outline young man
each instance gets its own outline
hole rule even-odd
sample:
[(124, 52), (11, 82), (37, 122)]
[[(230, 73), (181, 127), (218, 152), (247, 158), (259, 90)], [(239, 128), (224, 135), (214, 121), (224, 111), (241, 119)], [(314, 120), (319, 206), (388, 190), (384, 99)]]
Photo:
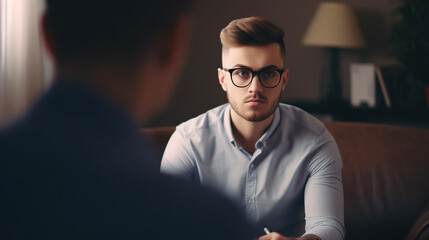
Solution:
[(221, 33), (223, 68), (218, 69), (219, 82), (227, 96), (229, 104), (224, 104), (178, 126), (167, 146), (161, 165), (162, 172), (179, 176), (223, 192), (241, 206), (249, 220), (259, 226), (262, 234), (263, 227), (270, 227), (274, 232), (259, 238), (262, 239), (290, 239), (301, 236), (299, 239), (313, 239), (334, 240), (344, 238), (342, 178), (341, 180), (342, 163), (338, 149), (334, 140), (322, 123), (298, 108), (284, 104), (279, 104), (280, 96), (288, 81), (289, 70), (285, 68), (285, 48), (283, 40), (283, 30), (266, 19), (256, 17), (233, 20)]
[(190, 28), (190, 1), (182, 0), (135, 1), (98, 0), (48, 0), (43, 25), (46, 44), (53, 56), (57, 69), (55, 82), (51, 88), (21, 121), (0, 132), (0, 239), (232, 239), (249, 239), (250, 229), (245, 223), (245, 219), (232, 203), (207, 190), (159, 174), (159, 166), (149, 144), (137, 131), (137, 127), (148, 120), (165, 105), (181, 71), (186, 53)]

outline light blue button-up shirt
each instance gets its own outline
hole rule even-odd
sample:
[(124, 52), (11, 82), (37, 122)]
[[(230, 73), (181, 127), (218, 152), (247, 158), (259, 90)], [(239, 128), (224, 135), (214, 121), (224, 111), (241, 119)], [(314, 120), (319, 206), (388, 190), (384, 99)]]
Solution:
[(237, 144), (232, 133), (229, 104), (224, 104), (178, 126), (168, 143), (161, 164), (161, 171), (194, 181), (219, 191), (230, 197), (244, 210), (248, 220), (260, 227), (267, 226), (285, 236), (294, 237), (306, 234), (314, 234), (325, 240), (343, 239), (345, 234), (343, 215), (343, 193), (341, 173), (342, 163), (339, 151), (333, 138), (321, 122), (302, 110), (286, 104), (279, 104), (270, 127), (256, 143), (256, 150), (252, 156)]

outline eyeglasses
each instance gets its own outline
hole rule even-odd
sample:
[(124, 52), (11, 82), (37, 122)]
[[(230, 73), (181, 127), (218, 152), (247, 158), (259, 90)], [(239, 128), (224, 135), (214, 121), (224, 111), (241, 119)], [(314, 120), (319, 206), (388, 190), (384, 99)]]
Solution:
[(222, 69), (230, 73), (232, 83), (237, 87), (244, 88), (250, 85), (255, 75), (257, 75), (260, 83), (263, 87), (268, 88), (274, 88), (280, 83), (281, 77), (285, 70), (277, 69), (265, 69), (257, 71), (253, 71), (249, 69), (245, 68), (236, 68), (228, 69), (224, 68)]

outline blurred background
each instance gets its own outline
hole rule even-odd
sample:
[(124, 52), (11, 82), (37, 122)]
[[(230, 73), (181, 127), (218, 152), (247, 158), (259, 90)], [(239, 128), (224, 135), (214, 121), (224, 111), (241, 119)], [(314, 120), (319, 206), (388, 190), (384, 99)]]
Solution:
[[(423, 98), (423, 88), (420, 83), (416, 83), (416, 94), (411, 90), (409, 98), (418, 98), (388, 108), (381, 102), (374, 108), (362, 106), (358, 108), (350, 106), (351, 89), (350, 82), (350, 69), (351, 63), (368, 63), (389, 68), (403, 69), (401, 63), (397, 60), (391, 34), (394, 23), (401, 17), (395, 13), (400, 6), (404, 5), (403, 1), (393, 0), (354, 0), (332, 1), (346, 4), (352, 7), (360, 27), (365, 44), (364, 48), (341, 48), (339, 52), (338, 73), (341, 84), (340, 96), (342, 103), (327, 103), (323, 101), (323, 79), (326, 74), (327, 65), (330, 60), (329, 49), (316, 46), (307, 46), (303, 44), (303, 38), (320, 4), (324, 2), (319, 0), (303, 0), (299, 1), (285, 0), (247, 1), (243, 0), (206, 0), (196, 1), (194, 27), (191, 46), (191, 51), (185, 73), (172, 101), (167, 110), (150, 124), (151, 126), (175, 125), (228, 101), (218, 82), (216, 69), (221, 66), (221, 45), (219, 39), (219, 33), (232, 19), (251, 16), (261, 16), (269, 19), (283, 28), (285, 32), (286, 54), (286, 68), (290, 68), (290, 80), (282, 97), (281, 101), (299, 106), (323, 120), (364, 121), (426, 127), (429, 122), (428, 111)], [(429, 29), (429, 22), (420, 22)], [(429, 1), (420, 1), (428, 7)]]
[[(422, 127), (429, 127), (429, 113), (426, 100), (425, 86), (429, 85), (429, 80), (424, 77), (429, 65), (425, 65), (428, 58), (428, 30), (420, 30), (428, 28), (428, 0), (355, 0), (329, 1), (345, 4), (351, 8), (358, 25), (357, 32), (363, 38), (362, 46), (346, 47), (333, 45), (329, 46), (303, 44), (303, 39), (314, 19), (315, 15), (323, 0), (264, 0), (196, 0), (194, 11), (194, 26), (191, 42), (191, 49), (185, 71), (168, 108), (145, 126), (177, 125), (214, 107), (227, 102), (226, 96), (219, 85), (217, 77), (217, 68), (221, 66), (221, 47), (219, 36), (221, 29), (234, 19), (251, 16), (261, 16), (267, 18), (283, 28), (285, 32), (286, 54), (286, 68), (290, 68), (290, 80), (280, 101), (298, 106), (324, 120), (377, 122)], [(37, 30), (38, 18), (43, 9), (43, 0), (1, 0), (0, 29), (1, 36), (0, 55), (0, 124), (5, 124), (25, 110), (49, 85), (52, 72), (52, 65), (43, 50)], [(371, 70), (369, 79), (370, 88), (362, 88), (353, 94), (368, 95), (366, 91), (372, 92), (369, 97), (377, 98), (375, 106), (363, 101), (357, 105), (350, 105), (352, 92), (351, 83), (351, 65), (355, 63), (369, 64), (375, 69), (381, 69), (385, 86), (384, 96), (377, 73)], [(338, 84), (337, 101), (325, 101), (325, 94), (328, 83), (337, 72)], [(412, 2), (411, 15), (419, 16), (415, 21), (422, 25), (417, 29), (410, 29), (404, 22), (403, 7)], [(414, 32), (418, 32), (415, 38), (422, 39), (422, 43), (412, 51), (405, 47), (410, 54), (402, 54), (399, 46), (410, 45), (406, 40)], [(408, 66), (420, 58), (420, 70), (413, 70)], [(332, 61), (332, 50), (336, 48), (338, 62)], [(364, 78), (365, 74), (361, 74), (355, 79)], [(387, 92), (390, 104), (385, 101)], [(20, 45), (15, 39), (21, 39)], [(419, 51), (419, 56), (412, 58)]]

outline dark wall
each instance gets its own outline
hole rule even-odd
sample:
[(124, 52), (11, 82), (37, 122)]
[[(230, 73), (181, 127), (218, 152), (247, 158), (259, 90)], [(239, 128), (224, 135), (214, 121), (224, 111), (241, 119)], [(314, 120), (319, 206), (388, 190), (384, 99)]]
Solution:
[[(194, 12), (194, 26), (191, 44), (191, 50), (188, 60), (187, 66), (170, 104), (166, 110), (149, 124), (151, 126), (176, 125), (188, 119), (196, 116), (214, 107), (227, 102), (226, 97), (217, 80), (217, 68), (221, 66), (221, 45), (219, 39), (220, 30), (232, 20), (238, 18), (252, 16), (260, 16), (268, 18), (284, 29), (287, 53), (286, 60), (286, 67), (290, 69), (290, 79), (282, 100), (286, 101), (319, 101), (319, 84), (322, 72), (328, 58), (326, 49), (315, 47), (302, 46), (301, 41), (308, 24), (318, 5), (322, 1), (317, 0), (197, 0)], [(340, 75), (343, 87), (343, 99), (349, 99), (349, 68), (351, 62), (369, 62), (379, 64), (391, 64), (396, 62), (392, 56), (389, 38), (390, 25), (392, 21), (392, 13), (397, 0), (345, 0), (340, 2), (345, 2), (353, 6), (358, 17), (367, 45), (366, 49), (358, 50), (349, 50), (345, 49), (340, 51)]]

